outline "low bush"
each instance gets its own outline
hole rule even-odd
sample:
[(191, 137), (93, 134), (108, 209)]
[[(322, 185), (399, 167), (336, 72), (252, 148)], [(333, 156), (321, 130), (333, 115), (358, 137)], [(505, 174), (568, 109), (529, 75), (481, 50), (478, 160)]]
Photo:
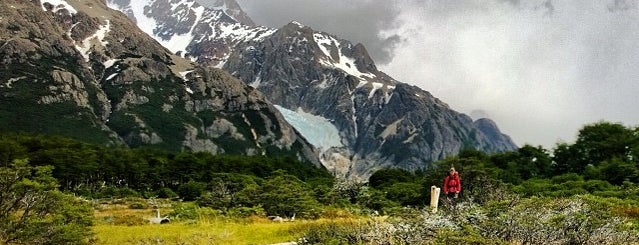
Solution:
[(158, 198), (173, 198), (178, 197), (178, 194), (173, 191), (172, 189), (164, 187), (165, 188), (161, 188), (155, 193)]
[(627, 217), (632, 217), (638, 213), (637, 209), (620, 206), (619, 199), (606, 200), (593, 196), (576, 196), (569, 198), (542, 198), (536, 197), (524, 199), (494, 200), (481, 205), (468, 201), (449, 207), (443, 207), (435, 214), (426, 211), (410, 210), (397, 211), (391, 218), (371, 218), (368, 222), (351, 224), (337, 223), (322, 224), (309, 230), (301, 240), (300, 244), (476, 244), (510, 244), (514, 243), (533, 244), (634, 244), (639, 242), (639, 232), (635, 223), (613, 212), (623, 213)]
[(173, 220), (196, 220), (199, 218), (198, 209), (200, 209), (196, 204), (192, 203), (179, 203), (173, 206), (173, 210), (168, 216)]
[(133, 202), (135, 203), (131, 203), (127, 206), (131, 209), (145, 209), (149, 208), (149, 205), (147, 203), (139, 202)]

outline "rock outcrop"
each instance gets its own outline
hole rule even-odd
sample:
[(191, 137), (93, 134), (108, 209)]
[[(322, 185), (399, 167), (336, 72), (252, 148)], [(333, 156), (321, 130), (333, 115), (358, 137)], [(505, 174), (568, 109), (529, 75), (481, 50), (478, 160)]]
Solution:
[(139, 29), (122, 13), (109, 9), (102, 0), (75, 1), (33, 1), (3, 0), (0, 4), (0, 130), (63, 135), (91, 142), (134, 147), (142, 146), (173, 150), (207, 151), (215, 154), (224, 153), (255, 155), (289, 156), (320, 166), (316, 150), (289, 125), (264, 95), (219, 69), (203, 67), (175, 55)]

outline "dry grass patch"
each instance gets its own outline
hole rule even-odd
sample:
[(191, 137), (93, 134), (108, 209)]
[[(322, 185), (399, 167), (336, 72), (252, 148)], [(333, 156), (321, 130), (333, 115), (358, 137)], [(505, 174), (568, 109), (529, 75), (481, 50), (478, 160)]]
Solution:
[[(233, 219), (215, 214), (209, 215), (203, 210), (199, 210), (198, 219), (187, 219), (173, 220), (168, 224), (150, 224), (148, 218), (156, 216), (153, 208), (132, 209), (131, 203), (139, 203), (141, 200), (128, 200), (123, 202), (113, 203), (102, 203), (94, 205), (95, 209), (95, 224), (94, 229), (97, 239), (97, 244), (105, 245), (126, 244), (188, 244), (192, 245), (207, 244), (272, 244), (295, 241), (311, 229), (319, 225), (331, 223), (348, 223), (357, 222), (357, 218), (344, 218), (345, 214), (339, 213), (332, 215), (331, 219), (305, 220), (297, 220), (293, 222), (274, 222), (264, 217), (254, 216)], [(161, 210), (161, 216), (171, 213), (177, 206), (173, 203), (159, 203)]]
[(302, 234), (296, 234), (294, 227), (300, 224), (295, 222), (283, 223), (245, 223), (216, 221), (214, 222), (199, 222), (195, 224), (180, 223), (176, 223), (160, 225), (151, 225), (151, 224), (128, 226), (122, 225), (107, 225), (101, 224), (94, 227), (98, 240), (98, 244), (110, 245), (111, 244), (239, 244), (268, 244), (292, 241)]

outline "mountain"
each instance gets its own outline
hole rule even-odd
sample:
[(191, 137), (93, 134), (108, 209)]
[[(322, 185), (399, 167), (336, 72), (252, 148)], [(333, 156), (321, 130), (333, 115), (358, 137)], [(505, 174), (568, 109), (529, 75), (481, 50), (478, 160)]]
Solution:
[(216, 154), (225, 153), (251, 155), (288, 156), (320, 166), (316, 149), (303, 138), (283, 117), (264, 95), (221, 70), (198, 65), (175, 55), (139, 29), (122, 13), (112, 10), (101, 0), (74, 1), (52, 0), (32, 1), (4, 0), (0, 2), (0, 101), (0, 131), (24, 132), (61, 135), (95, 143), (174, 150), (206, 151)]
[[(376, 170), (385, 167), (398, 167), (410, 170), (427, 167), (428, 163), (456, 154), (466, 147), (488, 152), (500, 152), (518, 148), (508, 136), (500, 132), (496, 124), (489, 119), (473, 120), (468, 116), (452, 109), (446, 104), (420, 88), (398, 81), (378, 70), (363, 44), (353, 44), (327, 33), (314, 30), (297, 22), (292, 22), (278, 29), (255, 26), (245, 18), (246, 14), (237, 14), (242, 9), (232, 0), (201, 0), (208, 6), (219, 7), (205, 8), (193, 0), (159, 0), (133, 3), (129, 0), (108, 0), (109, 7), (126, 12), (143, 30), (176, 53), (206, 66), (220, 67), (265, 94), (297, 129), (320, 149), (320, 159), (327, 168), (335, 173), (347, 176), (366, 177)], [(323, 133), (326, 140), (311, 139)], [(327, 129), (319, 131), (317, 125), (318, 121)], [(321, 120), (305, 120), (310, 117), (315, 117)], [(177, 40), (181, 40), (179, 47), (174, 46)]]

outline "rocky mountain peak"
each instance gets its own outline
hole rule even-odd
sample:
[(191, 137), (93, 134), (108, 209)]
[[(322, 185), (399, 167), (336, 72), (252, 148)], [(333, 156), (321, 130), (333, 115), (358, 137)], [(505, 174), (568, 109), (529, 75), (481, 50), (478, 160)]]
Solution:
[(244, 25), (251, 26), (256, 26), (252, 19), (244, 12), (238, 3), (234, 0), (198, 0), (198, 3), (208, 8), (213, 9), (221, 10), (231, 17), (236, 21)]
[[(274, 30), (264, 27), (255, 27), (251, 20), (246, 15), (235, 1), (231, 0), (201, 1), (213, 7), (207, 9), (194, 0), (152, 0), (141, 1), (119, 0), (107, 0), (109, 7), (125, 13), (130, 19), (134, 20), (141, 29), (170, 50), (179, 56), (187, 58), (209, 66), (221, 67), (230, 53), (232, 48), (236, 43), (262, 39), (266, 36), (273, 34)], [(206, 53), (206, 55), (196, 55), (201, 53)]]
[[(201, 40), (193, 39), (189, 44), (189, 57), (203, 65), (220, 67), (265, 94), (270, 101), (287, 111), (283, 114), (287, 120), (298, 122), (306, 114), (321, 118), (321, 123), (331, 129), (325, 131), (329, 139), (339, 139), (331, 144), (322, 146), (320, 158), (325, 166), (336, 174), (356, 178), (365, 178), (376, 170), (385, 167), (399, 167), (411, 170), (426, 167), (429, 163), (458, 153), (461, 149), (469, 147), (488, 152), (496, 152), (516, 149), (516, 145), (495, 127), (490, 127), (483, 122), (474, 123), (470, 117), (456, 111), (423, 89), (399, 82), (378, 69), (363, 44), (353, 44), (328, 33), (316, 31), (298, 22), (292, 22), (278, 29), (250, 26), (239, 23), (230, 24), (212, 17), (209, 21), (211, 29), (220, 30), (224, 35), (215, 34)], [(306, 137), (319, 137), (314, 131), (314, 126), (297, 123), (295, 128)], [(194, 36), (208, 32), (195, 32)]]

